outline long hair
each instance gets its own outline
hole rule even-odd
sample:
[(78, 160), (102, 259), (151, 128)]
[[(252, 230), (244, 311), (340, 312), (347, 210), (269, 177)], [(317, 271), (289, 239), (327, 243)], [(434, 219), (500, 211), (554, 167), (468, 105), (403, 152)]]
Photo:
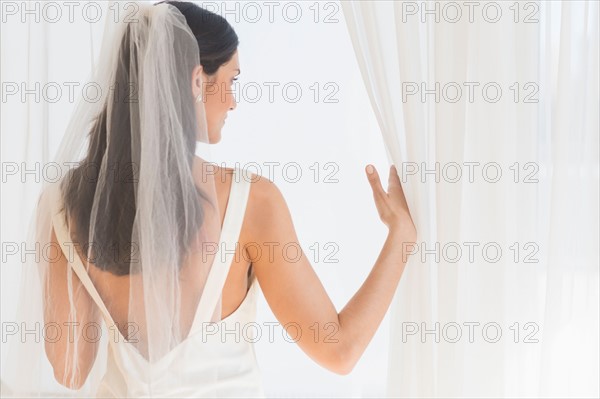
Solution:
[[(89, 142), (87, 153), (78, 167), (70, 170), (62, 186), (62, 192), (65, 215), (75, 244), (80, 247), (82, 256), (90, 256), (88, 261), (101, 269), (119, 276), (130, 274), (134, 241), (132, 237), (134, 220), (136, 215), (136, 194), (140, 163), (132, 154), (139, 154), (143, 132), (131, 127), (140, 125), (130, 119), (140, 116), (139, 102), (135, 99), (138, 75), (138, 62), (136, 49), (130, 48), (131, 25), (128, 26), (122, 40), (114, 75), (112, 99), (109, 95), (107, 101), (118, 102), (118, 118), (108, 114), (108, 109), (117, 110), (115, 103), (110, 109), (107, 103), (93, 122), (89, 134)], [(206, 74), (211, 75), (217, 72), (219, 67), (230, 60), (237, 49), (238, 39), (230, 24), (223, 18), (192, 3), (167, 1), (185, 16), (186, 21), (197, 41), (201, 64)], [(202, 224), (203, 218), (201, 200), (209, 198), (198, 189), (186, 190), (181, 186), (182, 176), (177, 167), (169, 171), (172, 184), (165, 188), (175, 197), (177, 206), (172, 216), (182, 228), (178, 237), (182, 250), (187, 250)], [(181, 92), (190, 95), (177, 100), (185, 115), (195, 113), (190, 78), (194, 65), (189, 65), (189, 74), (179, 77)], [(191, 171), (196, 147), (195, 126), (182, 126), (187, 161)], [(89, 243), (92, 208), (97, 207), (95, 212), (98, 216), (93, 224), (93, 242)], [(174, 164), (168, 158), (175, 155), (166, 148), (167, 158), (158, 160), (168, 166)], [(197, 204), (191, 214), (183, 212), (185, 203)], [(103, 192), (97, 194), (98, 185)], [(110, 130), (110, 146), (107, 137)], [(186, 122), (195, 118), (184, 118)]]

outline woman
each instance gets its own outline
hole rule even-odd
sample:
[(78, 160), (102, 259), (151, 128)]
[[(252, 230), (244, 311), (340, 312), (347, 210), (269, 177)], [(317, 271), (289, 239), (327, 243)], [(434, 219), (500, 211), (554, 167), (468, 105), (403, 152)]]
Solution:
[[(241, 170), (222, 169), (195, 155), (195, 142), (218, 143), (227, 113), (236, 107), (230, 87), (240, 71), (237, 35), (224, 19), (191, 3), (170, 1), (150, 5), (141, 3), (133, 19), (115, 24), (107, 31), (95, 79), (106, 91), (98, 104), (79, 103), (58, 153), (57, 162), (63, 166), (77, 160), (77, 167), (66, 169), (62, 180), (46, 186), (39, 201), (35, 229), (37, 242), (50, 249), (50, 254), (30, 269), (39, 276), (38, 287), (29, 285), (21, 307), (25, 320), (40, 320), (58, 332), (43, 339), (44, 353), (57, 382), (81, 396), (83, 392), (100, 397), (201, 397), (264, 396), (251, 338), (222, 333), (254, 322), (257, 282), (278, 321), (284, 326), (294, 324), (298, 345), (311, 359), (335, 373), (348, 374), (362, 355), (389, 307), (406, 262), (406, 244), (415, 241), (416, 233), (395, 168), (391, 168), (388, 192), (383, 191), (377, 171), (369, 165), (366, 170), (380, 217), (390, 232), (371, 274), (342, 311), (338, 313), (305, 256), (291, 262), (273, 243), (293, 243), (300, 249), (289, 210), (278, 188), (266, 178), (244, 178)], [(46, 395), (50, 385), (29, 375), (16, 375), (6, 381), (15, 392)], [(32, 371), (37, 343), (25, 342), (18, 364)], [(103, 323), (103, 329), (89, 330)]]

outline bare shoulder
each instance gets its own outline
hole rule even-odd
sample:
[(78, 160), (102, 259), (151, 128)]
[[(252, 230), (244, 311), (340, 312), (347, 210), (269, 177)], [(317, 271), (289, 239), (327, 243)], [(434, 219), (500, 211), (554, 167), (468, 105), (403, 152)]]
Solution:
[(216, 180), (221, 183), (228, 183), (234, 172), (234, 168), (221, 167), (215, 166), (215, 171), (214, 175)]
[(257, 238), (262, 236), (266, 233), (265, 228), (272, 227), (275, 221), (283, 222), (287, 219), (291, 224), (291, 218), (286, 218), (289, 214), (287, 204), (282, 193), (275, 183), (266, 177), (251, 173), (246, 173), (244, 178), (248, 179), (251, 185), (246, 212), (246, 219), (248, 231), (250, 235)]
[[(254, 242), (259, 239), (264, 238), (264, 233), (270, 229), (278, 218), (278, 215), (287, 214), (287, 206), (281, 192), (274, 182), (266, 177), (253, 173), (251, 171), (243, 169), (242, 172), (236, 179), (242, 179), (250, 184), (250, 188), (242, 228), (240, 234), (240, 240), (245, 243)], [(215, 167), (214, 174), (218, 194), (224, 208), (227, 203), (230, 189), (234, 178), (234, 168), (224, 167)], [(279, 216), (279, 223), (285, 222)], [(288, 222), (291, 224), (291, 217)]]

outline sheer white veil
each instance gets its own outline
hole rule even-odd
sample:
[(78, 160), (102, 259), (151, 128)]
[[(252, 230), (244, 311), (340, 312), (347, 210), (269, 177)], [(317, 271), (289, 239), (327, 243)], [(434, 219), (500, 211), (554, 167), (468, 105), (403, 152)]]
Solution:
[[(116, 356), (107, 344), (111, 340), (125, 347), (146, 373), (138, 378), (152, 382), (153, 364), (163, 359), (188, 337), (199, 332), (191, 327), (221, 320), (221, 293), (204, 288), (220, 242), (221, 220), (215, 187), (215, 165), (194, 155), (196, 141), (209, 143), (203, 93), (199, 98), (192, 92), (192, 70), (201, 63), (198, 44), (184, 17), (173, 5), (140, 3), (136, 13), (118, 22), (107, 18), (100, 55), (90, 79), (101, 91), (100, 101), (79, 100), (53, 162), (63, 168), (60, 181), (44, 183), (30, 225), (26, 248), (36, 248), (36, 257), (27, 256), (22, 263), (2, 266), (22, 268), (16, 320), (4, 321), (2, 346), (8, 353), (2, 372), (2, 396), (64, 396), (93, 397), (105, 371), (107, 356)], [(88, 277), (96, 292), (91, 292), (83, 284)], [(97, 306), (93, 297), (97, 294), (102, 306)]]

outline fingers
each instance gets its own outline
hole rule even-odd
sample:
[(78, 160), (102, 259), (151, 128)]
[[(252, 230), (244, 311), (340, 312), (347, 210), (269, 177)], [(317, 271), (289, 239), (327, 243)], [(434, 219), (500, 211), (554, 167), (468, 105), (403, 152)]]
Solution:
[(407, 204), (400, 179), (395, 165), (390, 165), (390, 170), (388, 179), (389, 185), (388, 192), (384, 191), (380, 181), (379, 174), (373, 165), (368, 164), (366, 168), (367, 176), (372, 189), (374, 198), (379, 215), (381, 219), (388, 227), (393, 226), (405, 226), (411, 223), (414, 227)]
[(390, 165), (390, 170), (388, 180), (388, 187), (400, 185), (399, 184), (399, 178), (396, 169), (394, 164)]
[(386, 194), (381, 184), (378, 172), (377, 171), (374, 166), (369, 164), (366, 168), (366, 171), (369, 182), (373, 191), (373, 193), (376, 197), (380, 197)]
[(393, 187), (400, 190), (402, 193), (403, 191), (402, 184), (401, 184), (397, 170), (394, 164), (390, 165), (389, 181), (388, 183), (390, 188)]

